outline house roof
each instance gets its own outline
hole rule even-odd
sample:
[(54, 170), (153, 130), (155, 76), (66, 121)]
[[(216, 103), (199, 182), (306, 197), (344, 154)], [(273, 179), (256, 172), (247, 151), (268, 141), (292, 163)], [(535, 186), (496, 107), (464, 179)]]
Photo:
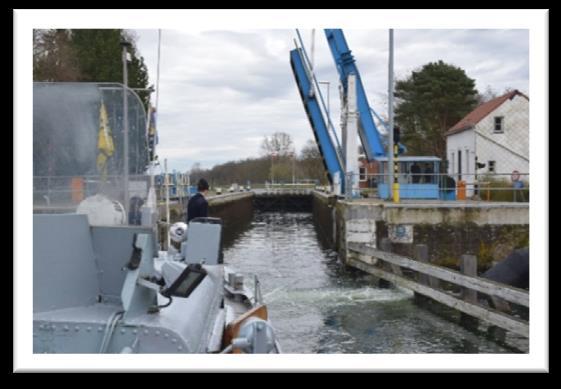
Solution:
[(489, 114), (495, 110), (507, 100), (512, 99), (517, 95), (520, 95), (529, 100), (528, 96), (516, 90), (514, 90), (501, 96), (493, 99), (480, 105), (472, 111), (452, 127), (445, 133), (446, 136), (458, 133), (470, 129), (478, 123)]

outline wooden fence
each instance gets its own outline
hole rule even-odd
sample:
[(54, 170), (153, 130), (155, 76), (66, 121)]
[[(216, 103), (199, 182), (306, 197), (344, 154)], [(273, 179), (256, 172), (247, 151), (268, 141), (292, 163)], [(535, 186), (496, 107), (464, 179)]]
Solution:
[[(529, 323), (503, 311), (478, 304), (477, 292), (485, 294), (492, 298), (498, 309), (500, 303), (506, 301), (529, 308), (529, 291), (520, 289), (486, 279), (477, 277), (477, 258), (472, 255), (462, 255), (461, 260), (461, 272), (428, 263), (428, 250), (426, 245), (415, 245), (415, 260), (389, 252), (391, 245), (387, 238), (382, 241), (380, 249), (361, 243), (347, 243), (349, 253), (346, 264), (362, 270), (394, 284), (406, 288), (466, 314), (485, 321), (491, 324), (526, 337), (529, 337)], [(461, 296), (457, 297), (439, 287), (440, 280), (460, 286), (462, 290)], [(417, 273), (416, 279), (405, 277), (402, 268), (408, 269)]]

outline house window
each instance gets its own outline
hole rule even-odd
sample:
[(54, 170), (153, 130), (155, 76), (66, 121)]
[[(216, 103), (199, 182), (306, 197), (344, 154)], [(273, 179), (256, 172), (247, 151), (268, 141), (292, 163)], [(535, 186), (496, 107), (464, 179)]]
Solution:
[(491, 173), (495, 173), (496, 171), (496, 161), (488, 161), (489, 172)]
[(504, 127), (503, 129), (504, 121), (504, 117), (494, 117), (494, 133), (503, 133)]
[(366, 168), (364, 167), (359, 167), (359, 181), (361, 182), (365, 182), (367, 181), (367, 177)]

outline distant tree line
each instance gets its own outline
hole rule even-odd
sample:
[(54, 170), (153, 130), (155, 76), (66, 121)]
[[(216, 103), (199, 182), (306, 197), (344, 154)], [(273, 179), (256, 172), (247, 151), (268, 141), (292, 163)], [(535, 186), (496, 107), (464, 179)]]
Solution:
[(314, 141), (308, 140), (298, 155), (294, 150), (293, 142), (289, 134), (278, 132), (268, 137), (265, 137), (261, 145), (261, 156), (235, 161), (231, 161), (217, 165), (209, 169), (202, 169), (199, 163), (195, 163), (189, 172), (192, 183), (202, 177), (207, 179), (212, 187), (227, 186), (233, 183), (245, 185), (249, 182), (253, 184), (260, 184), (273, 181), (277, 183), (291, 183), (293, 178), (297, 181), (305, 179), (315, 180), (323, 186), (328, 182), (320, 153)]

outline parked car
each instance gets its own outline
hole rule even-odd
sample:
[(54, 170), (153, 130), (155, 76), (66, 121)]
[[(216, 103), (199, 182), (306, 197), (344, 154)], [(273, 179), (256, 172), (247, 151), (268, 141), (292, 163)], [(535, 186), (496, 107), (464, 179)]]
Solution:
[(217, 187), (215, 190), (215, 192), (217, 195), (221, 195), (222, 193), (222, 189), (221, 187)]

